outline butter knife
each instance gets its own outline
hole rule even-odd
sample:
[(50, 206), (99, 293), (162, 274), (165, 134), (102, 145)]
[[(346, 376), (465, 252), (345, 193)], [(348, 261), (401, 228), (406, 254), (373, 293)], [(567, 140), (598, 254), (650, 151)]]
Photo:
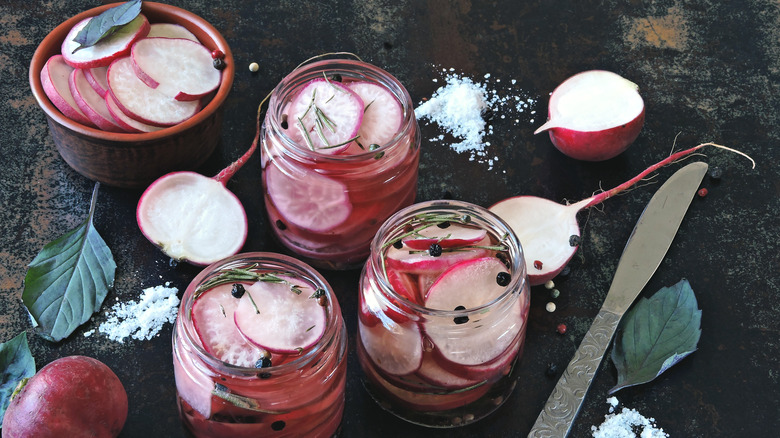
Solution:
[(623, 251), (611, 285), (603, 305), (571, 361), (562, 375), (528, 435), (529, 438), (562, 438), (567, 436), (613, 336), (620, 320), (652, 276), (663, 259), (708, 168), (707, 163), (697, 162), (688, 165), (673, 174), (658, 190), (651, 199), (639, 219)]

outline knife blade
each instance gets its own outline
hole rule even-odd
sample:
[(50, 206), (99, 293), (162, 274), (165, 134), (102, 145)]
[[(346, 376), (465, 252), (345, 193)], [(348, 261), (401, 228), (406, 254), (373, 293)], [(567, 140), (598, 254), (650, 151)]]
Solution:
[(657, 191), (646, 206), (628, 240), (620, 259), (611, 285), (603, 305), (570, 362), (552, 392), (529, 434), (528, 438), (562, 438), (567, 436), (613, 336), (622, 317), (658, 268), (673, 240), (685, 214), (708, 168), (707, 163), (697, 162), (688, 165), (674, 173)]

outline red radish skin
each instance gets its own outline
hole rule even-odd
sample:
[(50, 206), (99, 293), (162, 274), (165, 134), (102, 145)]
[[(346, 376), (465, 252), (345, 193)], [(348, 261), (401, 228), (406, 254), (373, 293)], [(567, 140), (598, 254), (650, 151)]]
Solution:
[(120, 380), (108, 366), (93, 358), (82, 356), (68, 356), (53, 361), (37, 372), (11, 400), (3, 418), (2, 433), (3, 438), (54, 438), (88, 436), (98, 438), (111, 438), (119, 435), (125, 423), (128, 412), (128, 401), (126, 392)]
[(615, 157), (627, 149), (637, 138), (644, 124), (645, 112), (644, 102), (639, 94), (637, 85), (612, 72), (600, 70), (593, 70), (580, 73), (571, 77), (559, 85), (550, 96), (547, 122), (533, 133), (548, 131), (552, 143), (564, 154), (575, 159), (587, 161), (602, 161)]
[(107, 107), (106, 100), (96, 92), (88, 82), (82, 69), (75, 69), (69, 78), (69, 88), (79, 109), (101, 130), (112, 132), (124, 132), (125, 130), (121, 128), (110, 113)]
[(89, 47), (78, 49), (79, 45), (73, 39), (92, 17), (83, 20), (74, 26), (65, 38), (61, 47), (61, 52), (66, 62), (73, 67), (83, 69), (107, 66), (117, 59), (129, 55), (133, 43), (145, 37), (150, 29), (150, 23), (143, 14), (139, 14), (135, 19), (98, 43)]
[(755, 161), (742, 152), (715, 143), (705, 143), (674, 153), (643, 171), (633, 178), (612, 189), (572, 204), (563, 205), (546, 199), (533, 196), (519, 196), (506, 199), (491, 206), (489, 210), (505, 220), (516, 234), (523, 248), (529, 281), (532, 286), (544, 284), (560, 273), (576, 252), (578, 245), (572, 240), (572, 236), (576, 236), (575, 240), (579, 240), (580, 232), (576, 217), (578, 212), (599, 204), (615, 195), (628, 189), (659, 168), (674, 162), (704, 147), (709, 146), (727, 150), (741, 155), (749, 159), (755, 169)]
[[(235, 324), (239, 331), (249, 342), (273, 353), (291, 354), (307, 350), (319, 341), (325, 331), (327, 316), (324, 307), (319, 304), (317, 299), (312, 299), (315, 290), (295, 278), (278, 275), (286, 283), (279, 283), (259, 281), (247, 287), (234, 313)], [(291, 290), (291, 285), (296, 285), (301, 292), (297, 293)]]
[[(488, 250), (480, 248), (471, 248), (463, 251), (443, 252), (440, 256), (436, 257), (431, 256), (426, 252), (422, 252), (408, 248), (404, 248), (398, 249), (394, 247), (390, 247), (387, 251), (386, 258), (387, 267), (403, 272), (428, 276), (437, 276), (453, 265), (460, 262), (484, 256), (488, 254)], [(489, 239), (485, 238), (478, 245), (484, 244), (489, 245)]]
[(46, 63), (41, 71), (41, 80), (44, 91), (53, 104), (68, 118), (78, 123), (91, 127), (96, 127), (83, 112), (78, 107), (70, 90), (69, 81), (70, 76), (75, 69), (64, 62), (62, 55), (53, 55)]
[(435, 225), (429, 226), (418, 231), (411, 237), (403, 239), (403, 244), (408, 247), (414, 250), (427, 250), (434, 243), (439, 244), (442, 248), (461, 247), (469, 245), (475, 245), (486, 238), (487, 234), (486, 230), (479, 228), (467, 227), (457, 224), (451, 224), (445, 228), (441, 228)]
[(133, 44), (131, 51), (132, 66), (136, 75), (143, 83), (165, 95), (180, 101), (192, 101), (200, 99), (218, 88), (221, 80), (221, 71), (214, 68), (211, 53), (206, 47), (199, 43), (188, 39), (178, 38), (144, 38)]
[(88, 69), (82, 69), (85, 77), (87, 81), (92, 87), (101, 97), (105, 98), (108, 91), (107, 70), (107, 66), (103, 67), (99, 67)]

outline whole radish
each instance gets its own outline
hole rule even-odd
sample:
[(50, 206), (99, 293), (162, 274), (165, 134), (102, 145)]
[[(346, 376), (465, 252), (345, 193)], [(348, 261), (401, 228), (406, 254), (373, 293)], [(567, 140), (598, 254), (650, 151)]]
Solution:
[(21, 387), (11, 400), (4, 417), (2, 427), (2, 438), (47, 438), (82, 437), (109, 438), (118, 436), (124, 425), (128, 414), (128, 399), (122, 383), (109, 367), (95, 359), (83, 356), (68, 356), (49, 363), (25, 383), (21, 383)]
[(704, 143), (686, 150), (680, 151), (649, 167), (630, 180), (616, 187), (575, 203), (566, 205), (534, 196), (518, 196), (506, 199), (493, 205), (489, 209), (507, 222), (518, 237), (523, 249), (530, 285), (541, 285), (559, 274), (576, 252), (580, 241), (580, 231), (576, 216), (579, 211), (593, 206), (631, 187), (652, 172), (663, 166), (671, 163), (706, 146), (711, 146), (731, 151), (747, 157), (755, 165), (754, 160), (742, 152), (712, 143)]

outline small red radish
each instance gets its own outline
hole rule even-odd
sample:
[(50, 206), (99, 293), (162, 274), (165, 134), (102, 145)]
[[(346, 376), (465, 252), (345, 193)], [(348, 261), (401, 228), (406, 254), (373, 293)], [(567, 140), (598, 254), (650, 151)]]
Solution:
[(132, 61), (128, 56), (112, 62), (108, 69), (108, 76), (109, 91), (117, 105), (127, 116), (146, 124), (161, 126), (172, 126), (184, 121), (195, 115), (199, 110), (201, 106), (198, 101), (177, 101), (148, 86), (137, 77), (132, 66)]
[(159, 178), (146, 189), (139, 200), (136, 215), (138, 225), (144, 236), (170, 257), (176, 260), (189, 262), (195, 265), (207, 265), (237, 253), (243, 247), (248, 230), (246, 213), (240, 201), (226, 186), (228, 181), (256, 151), (259, 132), (259, 117), (256, 137), (246, 153), (212, 178), (193, 172), (184, 171), (170, 173)]
[(549, 102), (548, 121), (534, 132), (534, 135), (547, 130), (553, 144), (564, 154), (575, 159), (589, 161), (602, 161), (616, 156), (624, 151), (638, 136), (644, 123), (645, 107), (636, 84), (614, 73), (601, 70), (593, 70), (577, 74), (564, 81), (552, 93)]
[(172, 23), (152, 23), (150, 29), (146, 37), (149, 38), (157, 37), (174, 38), (182, 38), (191, 40), (196, 42), (200, 42), (194, 34), (184, 27), (180, 25)]
[(342, 224), (350, 215), (352, 209), (346, 186), (338, 181), (308, 170), (289, 170), (294, 173), (288, 174), (273, 165), (268, 165), (264, 171), (266, 188), (268, 195), (276, 208), (285, 220), (299, 227), (315, 232), (326, 232)]
[(63, 61), (62, 55), (54, 55), (45, 64), (41, 72), (41, 80), (44, 91), (53, 104), (67, 117), (75, 122), (80, 123), (86, 126), (94, 127), (94, 125), (84, 113), (79, 108), (70, 90), (69, 81), (70, 76), (75, 69)]
[(93, 358), (82, 356), (69, 356), (55, 360), (44, 367), (25, 383), (16, 395), (12, 398), (3, 418), (2, 433), (3, 438), (24, 438), (28, 437), (43, 438), (78, 437), (112, 438), (119, 435), (125, 423), (128, 413), (128, 400), (126, 392), (121, 382), (114, 372), (105, 364)]
[(428, 226), (417, 231), (409, 237), (403, 239), (403, 244), (408, 247), (414, 250), (426, 250), (434, 243), (438, 244), (443, 248), (447, 248), (471, 245), (475, 245), (487, 237), (487, 231), (481, 228), (469, 227), (453, 223), (446, 222), (440, 225), (434, 225)]
[(423, 353), (422, 336), (417, 323), (412, 321), (401, 324), (383, 320), (383, 324), (371, 327), (361, 324), (357, 324), (361, 342), (372, 362), (383, 371), (396, 376), (412, 374), (420, 367)]
[(629, 188), (657, 169), (673, 162), (706, 146), (711, 146), (731, 151), (747, 157), (755, 165), (753, 159), (739, 151), (712, 143), (705, 143), (688, 149), (674, 153), (665, 159), (649, 167), (630, 180), (612, 189), (572, 204), (564, 205), (546, 199), (533, 196), (519, 196), (506, 199), (491, 206), (489, 210), (505, 220), (516, 234), (522, 246), (530, 285), (538, 285), (543, 284), (555, 277), (566, 265), (578, 248), (580, 237), (580, 231), (576, 216), (579, 211), (593, 206)]
[(364, 102), (357, 94), (340, 83), (326, 79), (314, 79), (304, 86), (298, 93), (289, 107), (288, 118), (289, 129), (288, 134), (295, 142), (319, 153), (330, 155), (338, 154), (349, 148), (351, 142), (356, 138), (363, 119), (364, 109)]
[[(358, 95), (364, 103), (363, 118), (358, 133), (359, 139), (350, 146), (346, 153), (350, 154), (359, 153), (372, 149), (372, 145), (382, 146), (390, 143), (398, 132), (403, 121), (403, 109), (398, 99), (386, 88), (374, 83), (359, 81), (348, 83), (347, 87)], [(357, 144), (359, 142), (362, 148)]]
[(124, 130), (128, 132), (133, 132), (137, 133), (142, 132), (152, 132), (164, 129), (163, 127), (156, 126), (145, 124), (129, 117), (119, 108), (109, 92), (105, 96), (106, 105), (109, 112), (117, 124)]
[(132, 66), (135, 73), (142, 82), (166, 96), (171, 97), (179, 101), (191, 101), (200, 99), (219, 87), (222, 72), (214, 67), (210, 50), (201, 44), (192, 40), (179, 38), (144, 38), (133, 44), (131, 51)]
[(62, 55), (67, 63), (75, 68), (89, 68), (107, 66), (116, 59), (129, 55), (132, 44), (147, 35), (150, 28), (149, 22), (143, 14), (139, 14), (136, 18), (93, 46), (79, 49), (80, 44), (74, 41), (77, 34), (93, 17), (85, 19), (75, 25), (64, 39), (61, 48)]
[(101, 97), (105, 98), (108, 91), (107, 71), (108, 67), (104, 66), (105, 67), (97, 67), (89, 69), (83, 69), (84, 75), (87, 81), (92, 87)]
[(425, 324), (424, 331), (436, 347), (434, 351), (448, 361), (465, 366), (484, 364), (498, 358), (514, 340), (524, 325), (522, 301), (517, 299), (508, 313), (491, 309), (487, 311), (476, 310), (495, 301), (507, 292), (507, 287), (499, 285), (497, 278), (500, 273), (507, 273), (505, 265), (496, 257), (484, 257), (460, 262), (446, 270), (429, 289), (425, 298), (425, 306), (430, 309), (438, 309), (448, 311), (462, 310), (464, 314), (456, 315), (451, 319), (438, 318)]
[(308, 285), (293, 277), (277, 275), (284, 282), (275, 282), (259, 281), (245, 288), (245, 293), (240, 298), (234, 314), (235, 324), (241, 334), (251, 343), (271, 352), (290, 354), (307, 350), (319, 341), (325, 331), (327, 316), (324, 307), (319, 304), (317, 299), (311, 298), (315, 291)]
[(74, 69), (69, 78), (69, 88), (79, 109), (99, 128), (105, 131), (116, 132), (122, 132), (124, 131), (113, 118), (108, 109), (105, 99), (98, 94), (92, 86), (88, 82), (82, 69)]

